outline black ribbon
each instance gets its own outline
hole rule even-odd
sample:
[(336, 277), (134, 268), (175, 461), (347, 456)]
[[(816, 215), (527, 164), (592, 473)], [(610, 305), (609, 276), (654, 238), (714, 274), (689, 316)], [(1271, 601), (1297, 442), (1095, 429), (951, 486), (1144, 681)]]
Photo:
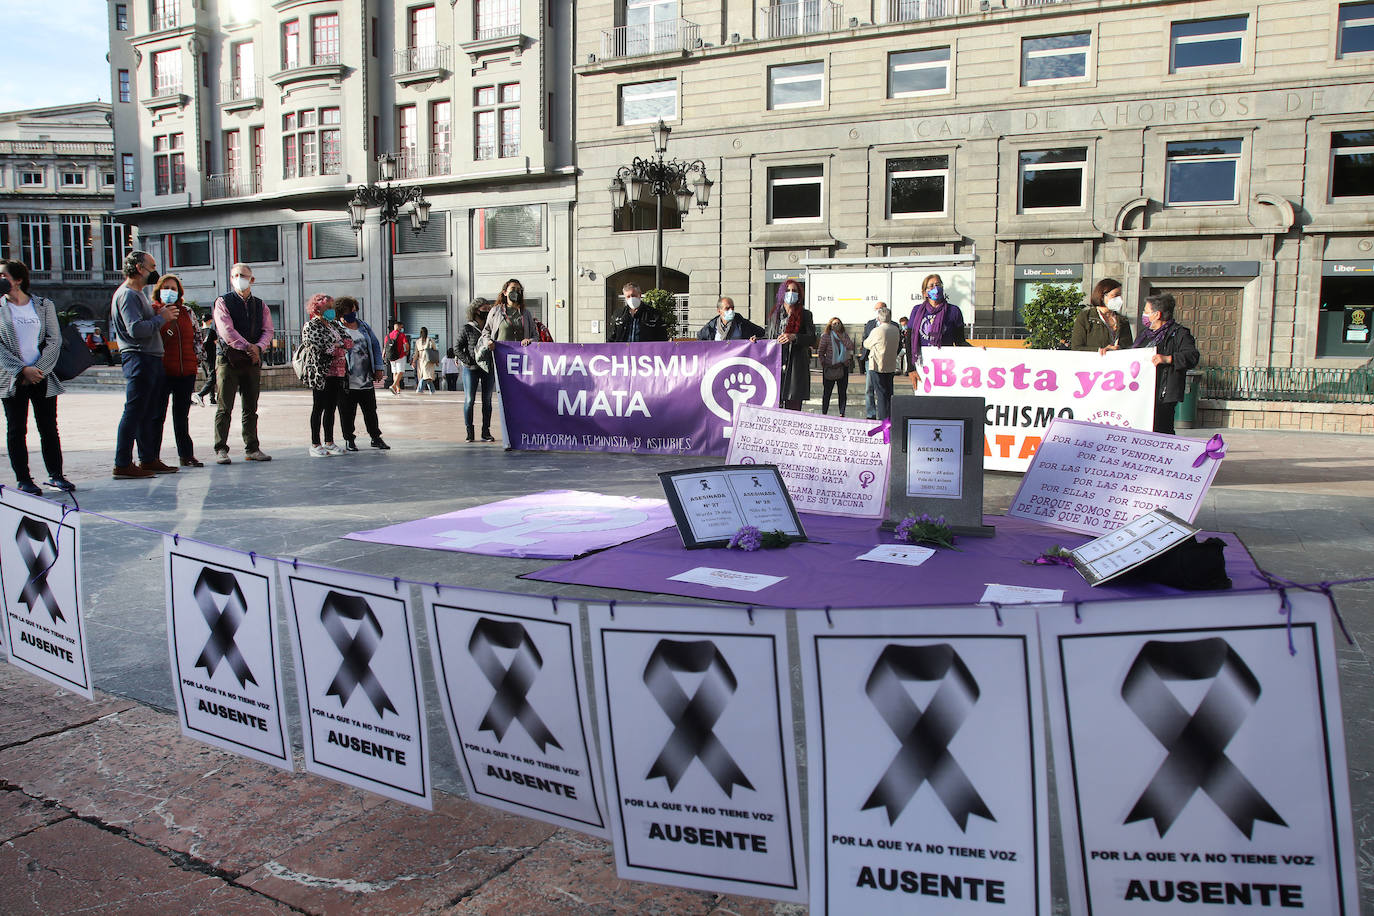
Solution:
[[(326, 596), (321, 608), (321, 621), (326, 631), (340, 652), (342, 658), (340, 666), (325, 695), (337, 695), (345, 706), (357, 686), (363, 689), (379, 715), (388, 710), (399, 715), (370, 666), (370, 661), (376, 652), (383, 634), (381, 626), (366, 599), (360, 596), (346, 595), (331, 590)], [(358, 621), (357, 629), (351, 637), (344, 620)]]
[(228, 665), (242, 686), (249, 682), (258, 685), (234, 638), (247, 612), (247, 602), (236, 578), (231, 572), (203, 567), (193, 587), (193, 595), (210, 630), (208, 638), (194, 666), (204, 667), (209, 675), (213, 677), (221, 659)]
[[(928, 782), (961, 829), (965, 831), (970, 813), (997, 821), (947, 747), (981, 695), (977, 683), (957, 652), (948, 644), (917, 646), (890, 644), (883, 648), (866, 682), (864, 691), (902, 746), (860, 810), (885, 807), (891, 824), (895, 822), (922, 784)], [(910, 681), (939, 683), (926, 709), (919, 708), (903, 684)]]
[[(1208, 795), (1247, 838), (1251, 838), (1256, 819), (1287, 827), (1285, 822), (1226, 755), (1224, 751), (1262, 691), (1257, 678), (1223, 638), (1215, 637), (1179, 642), (1149, 641), (1141, 648), (1122, 685), (1121, 695), (1129, 707), (1169, 753), (1123, 823), (1153, 819), (1160, 836), (1164, 836), (1198, 789)], [(1190, 715), (1168, 688), (1165, 681), (1200, 681), (1213, 679), (1195, 712)]]
[[(542, 657), (522, 624), (512, 621), (500, 621), (483, 617), (477, 621), (467, 646), (478, 667), (495, 690), (495, 694), (478, 730), (491, 730), (500, 742), (512, 723), (517, 719), (543, 752), (549, 744), (562, 750), (561, 745), (527, 700), (527, 695), (542, 665)], [(516, 651), (508, 668), (504, 666), (496, 652), (496, 648)]]
[(31, 615), (40, 603), (47, 609), (53, 623), (66, 621), (58, 602), (48, 584), (47, 577), (56, 559), (56, 549), (49, 525), (40, 519), (26, 515), (22, 515), (14, 535), (19, 555), (27, 570), (28, 576), (18, 598), (19, 602), (26, 605)]
[[(651, 653), (643, 674), (643, 681), (673, 725), (673, 730), (645, 778), (665, 777), (670, 791), (674, 789), (694, 759), (699, 759), (727, 796), (732, 796), (735, 785), (754, 788), (712, 729), (739, 685), (732, 670), (712, 641), (689, 642), (661, 639)], [(676, 679), (675, 673), (704, 674), (695, 693), (689, 698)]]

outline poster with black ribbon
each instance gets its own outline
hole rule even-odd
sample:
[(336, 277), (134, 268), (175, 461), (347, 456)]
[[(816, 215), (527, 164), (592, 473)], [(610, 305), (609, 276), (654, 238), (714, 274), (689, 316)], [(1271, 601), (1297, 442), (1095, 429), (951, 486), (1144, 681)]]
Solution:
[(429, 810), (432, 806), (431, 776), (424, 728), (425, 714), (415, 630), (407, 587), (340, 570), (297, 567), (284, 563), (278, 564), (289, 611), (307, 771)]
[(588, 604), (602, 758), (617, 871), (621, 877), (710, 891), (804, 903), (806, 887), (784, 610)]
[(3, 591), (3, 624), (5, 643), (11, 664), (92, 700), (93, 694), (80, 585), (80, 513), (63, 513), (64, 504), (34, 497), (5, 486), (0, 492), (0, 587)]
[(1034, 612), (1003, 610), (1000, 624), (992, 608), (851, 611), (832, 614), (797, 614), (806, 709), (811, 914), (999, 913), (1051, 914), (1047, 788), (1039, 649)]
[(280, 662), (283, 649), (278, 634), (275, 596), (275, 562), (174, 536), (164, 536), (164, 562), (168, 639), (175, 696), (182, 734), (207, 744), (288, 770), (293, 769), (290, 737), (286, 721)]
[(1327, 598), (1290, 591), (1291, 627), (1277, 592), (1086, 604), (1077, 623), (1070, 609), (1040, 614), (1068, 879), (1073, 912), (1086, 914), (1275, 911), (1295, 909), (1334, 916), (1358, 916), (1358, 889), (1337, 670)]
[(472, 801), (607, 838), (600, 771), (592, 758), (593, 734), (588, 706), (578, 602), (566, 601), (563, 607), (548, 599), (453, 588), (422, 588), (435, 676), (454, 752)]

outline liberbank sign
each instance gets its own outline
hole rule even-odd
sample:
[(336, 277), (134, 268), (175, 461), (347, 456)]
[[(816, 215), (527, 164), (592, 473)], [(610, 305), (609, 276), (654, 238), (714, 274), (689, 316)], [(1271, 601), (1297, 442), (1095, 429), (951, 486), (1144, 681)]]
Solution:
[(1251, 278), (1259, 275), (1260, 261), (1217, 261), (1213, 262), (1143, 262), (1141, 266), (1141, 276), (1149, 278)]

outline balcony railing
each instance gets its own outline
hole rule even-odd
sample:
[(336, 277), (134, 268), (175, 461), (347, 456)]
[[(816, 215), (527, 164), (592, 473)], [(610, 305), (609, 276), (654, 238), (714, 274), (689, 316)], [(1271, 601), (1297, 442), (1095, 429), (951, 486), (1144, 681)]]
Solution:
[(837, 30), (843, 27), (843, 4), (820, 0), (783, 0), (773, 3), (760, 11), (763, 18), (761, 33), (768, 38), (778, 38), (813, 34)]
[(396, 157), (396, 176), (398, 180), (410, 180), (446, 176), (452, 173), (453, 157), (451, 148), (433, 148), (426, 151), (415, 149), (402, 150)]
[(518, 141), (505, 141), (499, 144), (493, 143), (478, 143), (474, 148), (474, 159), (478, 161), (516, 157), (520, 155), (520, 145)]
[(151, 18), (151, 31), (159, 31), (178, 28), (180, 24), (180, 9), (178, 5), (170, 5), (153, 10)]
[(221, 101), (226, 102), (235, 102), (263, 98), (263, 80), (259, 77), (247, 79), (237, 78), (226, 81), (222, 84)]
[(302, 63), (302, 66), (332, 66), (341, 64), (341, 53), (337, 51), (329, 52), (317, 52), (312, 55), (312, 61), (308, 64)]
[(670, 19), (657, 22), (622, 26), (602, 31), (601, 54), (602, 59), (611, 59), (677, 51), (690, 51), (701, 47), (700, 25), (684, 19)]
[(503, 24), (475, 29), (475, 40), (482, 41), (510, 37), (519, 34), (520, 28), (519, 23)]
[(394, 74), (401, 75), (427, 71), (452, 69), (452, 50), (448, 45), (435, 44), (426, 46), (396, 49), (394, 56)]
[(1073, 2), (1073, 0), (886, 0), (883, 10), (887, 23), (910, 22), (959, 15), (975, 14), (993, 9), (1012, 9), (1043, 6), (1060, 3)]
[(1367, 366), (1351, 369), (1251, 367), (1207, 367), (1190, 374), (1200, 378), (1199, 394), (1202, 399), (1299, 402), (1316, 403), (1374, 403), (1374, 368)]
[(252, 195), (261, 192), (261, 171), (256, 169), (251, 171), (240, 171), (207, 175), (206, 179), (205, 200), (232, 198)]
[(32, 141), (0, 140), (0, 153), (37, 155), (81, 156), (112, 156), (114, 151), (114, 143), (36, 140)]
[(160, 98), (168, 96), (179, 95), (182, 93), (183, 84), (180, 75), (174, 76), (159, 76), (156, 81), (154, 87), (154, 96)]

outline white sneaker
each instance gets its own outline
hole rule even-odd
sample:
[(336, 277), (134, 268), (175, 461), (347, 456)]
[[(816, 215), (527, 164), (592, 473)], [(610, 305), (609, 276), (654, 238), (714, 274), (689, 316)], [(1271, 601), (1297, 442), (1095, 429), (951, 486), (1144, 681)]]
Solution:
[(332, 453), (322, 446), (311, 446), (308, 452), (310, 457), (319, 458), (324, 458), (331, 457)]
[(333, 443), (328, 443), (321, 446), (330, 456), (344, 455), (346, 450)]

